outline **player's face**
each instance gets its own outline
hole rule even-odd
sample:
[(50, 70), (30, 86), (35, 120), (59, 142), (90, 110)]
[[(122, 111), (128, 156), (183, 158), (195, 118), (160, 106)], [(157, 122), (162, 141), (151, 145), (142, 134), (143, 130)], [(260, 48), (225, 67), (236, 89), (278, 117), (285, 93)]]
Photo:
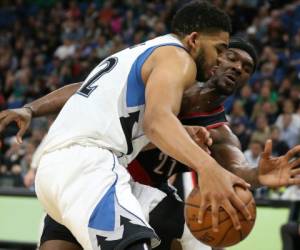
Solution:
[(227, 48), (229, 40), (229, 34), (226, 32), (216, 32), (218, 33), (199, 34), (198, 39), (198, 46), (196, 50), (195, 56), (195, 60), (197, 67), (197, 81), (206, 81), (211, 77), (212, 73), (211, 68), (217, 64), (217, 59)]
[(221, 95), (229, 95), (233, 94), (236, 90), (242, 87), (249, 79), (253, 71), (254, 67), (254, 63), (252, 57), (245, 51), (240, 49), (232, 48), (225, 51), (219, 58), (219, 64), (217, 68), (215, 73), (218, 78), (215, 82), (215, 86)]

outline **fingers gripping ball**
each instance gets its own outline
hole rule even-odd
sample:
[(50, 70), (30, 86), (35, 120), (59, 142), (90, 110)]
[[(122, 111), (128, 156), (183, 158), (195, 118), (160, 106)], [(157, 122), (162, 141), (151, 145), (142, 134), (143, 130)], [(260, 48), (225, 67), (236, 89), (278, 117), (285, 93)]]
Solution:
[(194, 236), (200, 241), (212, 247), (226, 247), (234, 245), (246, 238), (251, 231), (254, 225), (256, 216), (256, 207), (254, 199), (251, 193), (248, 189), (246, 190), (240, 187), (234, 187), (237, 194), (247, 207), (251, 214), (251, 220), (249, 221), (238, 211), (238, 215), (241, 226), (241, 230), (236, 230), (229, 215), (227, 213), (223, 208), (219, 208), (219, 217), (218, 232), (214, 232), (212, 229), (212, 222), (211, 211), (210, 207), (206, 210), (202, 224), (198, 223), (198, 217), (200, 201), (200, 193), (198, 188), (194, 188), (189, 195), (186, 201), (185, 206), (185, 218), (187, 225)]

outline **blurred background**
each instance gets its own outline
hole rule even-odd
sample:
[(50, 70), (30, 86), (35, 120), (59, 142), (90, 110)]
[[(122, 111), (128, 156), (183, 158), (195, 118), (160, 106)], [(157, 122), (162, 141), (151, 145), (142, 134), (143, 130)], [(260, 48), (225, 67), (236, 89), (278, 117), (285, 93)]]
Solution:
[[(91, 1), (23, 0), (0, 0), (0, 110), (20, 107), (33, 100), (67, 84), (82, 81), (93, 67), (107, 56), (129, 46), (169, 32), (171, 17), (180, 4), (189, 1), (170, 0), (162, 1), (122, 0)], [(281, 155), (300, 142), (300, 0), (273, 1), (267, 0), (216, 0), (211, 2), (225, 10), (232, 19), (233, 35), (239, 35), (249, 40), (257, 49), (260, 61), (256, 71), (248, 83), (236, 95), (229, 98), (225, 105), (231, 127), (240, 140), (246, 157), (250, 163), (257, 164), (265, 142), (270, 137), (273, 141), (273, 155)], [(34, 119), (31, 127), (25, 136), (23, 144), (19, 145), (15, 142), (16, 126), (10, 126), (0, 138), (0, 249), (33, 249), (38, 237), (39, 225), (42, 220), (42, 209), (34, 196), (34, 172), (29, 168), (33, 152), (44, 136), (55, 117)], [(291, 240), (300, 243), (299, 233), (291, 234), (290, 227), (299, 226), (299, 213), (300, 187), (292, 186), (287, 188), (275, 189), (260, 188), (254, 192), (258, 207), (258, 217), (254, 231), (245, 241), (231, 249), (250, 250), (282, 250), (284, 240)]]

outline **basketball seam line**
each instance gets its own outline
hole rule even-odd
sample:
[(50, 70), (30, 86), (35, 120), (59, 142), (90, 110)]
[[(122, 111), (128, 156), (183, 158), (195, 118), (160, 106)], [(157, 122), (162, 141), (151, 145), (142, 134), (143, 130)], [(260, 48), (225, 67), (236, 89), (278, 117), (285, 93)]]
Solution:
[[(212, 228), (212, 225), (208, 226), (210, 227), (202, 228), (201, 230), (197, 229), (198, 230), (192, 230), (190, 229), (191, 232), (196, 232), (198, 233), (205, 230)], [(224, 219), (219, 221), (218, 225), (219, 225), (228, 220), (229, 219), (231, 219), (231, 217), (227, 214), (228, 215), (228, 217)], [(250, 201), (247, 201), (249, 202), (245, 205), (246, 207), (250, 204), (253, 199), (250, 199)], [(192, 206), (195, 207), (199, 208), (198, 206), (194, 205)], [(252, 220), (248, 220), (252, 222), (252, 221), (256, 221), (253, 219)], [(243, 220), (239, 220), (241, 221), (245, 221), (244, 218)], [(227, 212), (224, 210), (226, 213), (228, 213)]]

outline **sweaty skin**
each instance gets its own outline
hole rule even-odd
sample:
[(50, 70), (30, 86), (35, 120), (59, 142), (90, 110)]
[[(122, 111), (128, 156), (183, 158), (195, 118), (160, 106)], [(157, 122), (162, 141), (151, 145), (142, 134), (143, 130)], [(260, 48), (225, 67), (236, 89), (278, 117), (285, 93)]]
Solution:
[[(229, 49), (220, 60), (219, 70), (225, 72), (229, 70), (229, 74), (235, 72), (236, 83), (233, 88), (229, 85), (231, 90), (226, 94), (220, 95), (215, 86), (219, 83), (213, 78), (202, 86), (195, 85), (185, 91), (182, 103), (181, 112), (181, 116), (193, 112), (210, 112), (220, 106), (230, 94), (232, 94), (246, 83), (250, 76), (253, 68), (253, 60), (246, 52), (239, 49)], [(209, 131), (214, 143), (210, 148), (213, 157), (230, 171), (246, 180), (254, 187), (264, 185), (275, 186), (279, 185), (277, 173), (276, 171), (272, 173), (268, 172), (269, 176), (263, 171), (268, 168), (260, 163), (258, 167), (249, 166), (241, 150), (239, 141), (228, 126), (225, 125)], [(80, 87), (82, 83), (74, 83), (52, 92), (49, 94), (26, 105), (27, 108), (1, 111), (0, 116), (0, 133), (11, 121), (16, 121), (20, 129), (17, 134), (17, 140), (21, 142), (22, 137), (29, 125), (32, 117), (38, 117), (58, 113), (64, 104)], [(297, 174), (298, 170), (294, 169), (291, 175), (285, 170), (283, 178), (280, 182), (284, 185), (298, 181), (296, 178), (290, 178)], [(289, 159), (281, 157), (277, 158), (277, 164), (282, 164)], [(217, 74), (216, 78), (226, 82), (226, 77)], [(269, 164), (274, 163), (274, 160), (268, 159), (269, 155), (265, 164)], [(285, 169), (286, 169), (291, 166), (288, 162)], [(292, 164), (296, 165), (297, 161)]]
[[(239, 49), (230, 49), (221, 57), (220, 62), (219, 71), (228, 71), (235, 74), (236, 82), (233, 89), (230, 84), (228, 94), (220, 95), (215, 86), (219, 83), (215, 79), (219, 79), (226, 82), (226, 77), (216, 73), (214, 78), (204, 84), (203, 86), (195, 85), (185, 91), (182, 103), (181, 112), (181, 116), (193, 112), (209, 112), (220, 106), (230, 94), (232, 94), (246, 83), (250, 76), (253, 68), (253, 63), (252, 59), (246, 52)], [(230, 171), (246, 180), (254, 187), (263, 185), (278, 186), (278, 176), (276, 176), (276, 171), (271, 174), (267, 171), (268, 176), (266, 177), (264, 172), (266, 168), (260, 163), (258, 167), (249, 166), (241, 150), (239, 141), (228, 126), (225, 125), (209, 131), (214, 143), (210, 148), (213, 157)], [(0, 133), (11, 121), (16, 121), (20, 129), (17, 134), (17, 140), (21, 143), (22, 137), (29, 125), (32, 117), (38, 117), (58, 113), (64, 104), (80, 87), (82, 83), (75, 83), (66, 86), (28, 104), (22, 109), (7, 110), (0, 112)], [(297, 174), (298, 170), (294, 169), (291, 174), (284, 172), (283, 178), (280, 182), (284, 185), (298, 181), (296, 178), (290, 178)], [(288, 159), (281, 157), (277, 164), (287, 161)], [(268, 155), (266, 164), (274, 163), (274, 160), (268, 159)], [(291, 166), (288, 163), (285, 169)], [(259, 175), (259, 169), (263, 170)]]
[[(246, 52), (243, 58), (243, 51), (236, 49), (230, 49), (231, 53), (224, 53), (224, 59), (220, 59), (220, 66), (215, 73), (216, 79), (222, 79), (223, 85), (218, 83), (214, 77), (202, 87), (194, 86), (185, 92), (182, 104), (181, 114), (183, 115), (192, 112), (210, 112), (223, 103), (227, 96), (233, 93), (236, 89), (240, 87), (247, 81), (250, 76), (251, 68), (253, 64), (252, 60)], [(253, 169), (249, 167), (240, 149), (239, 142), (235, 135), (231, 131), (229, 127), (225, 125), (210, 131), (213, 140), (213, 144), (210, 149), (214, 158), (218, 161), (222, 161), (223, 165), (229, 170), (250, 182), (252, 185), (262, 185), (264, 181), (272, 186), (277, 186), (281, 183), (278, 180), (278, 173), (271, 171), (266, 171), (266, 169), (276, 169), (277, 166), (285, 164), (285, 170), (290, 168), (286, 160), (289, 159), (287, 155), (277, 158), (276, 166), (267, 156), (260, 164), (259, 168), (263, 168), (264, 171), (260, 171), (262, 176), (268, 178), (258, 178), (259, 173), (258, 168)], [(31, 117), (46, 115), (50, 113), (57, 113), (69, 97), (74, 94), (81, 85), (80, 83), (69, 85), (27, 105), (28, 108), (4, 111), (0, 113), (0, 131), (13, 120), (17, 120), (19, 125), (24, 127), (24, 123), (29, 125)], [(227, 88), (227, 94), (220, 95), (217, 90), (217, 85), (225, 86), (229, 86), (230, 92)], [(236, 83), (234, 88), (232, 88), (231, 80), (226, 76), (220, 74), (218, 70), (223, 72), (229, 70), (229, 74), (231, 78), (233, 77)], [(246, 63), (238, 63), (229, 62), (232, 60), (246, 61)], [(235, 52), (237, 59), (230, 59)], [(245, 70), (241, 65), (248, 65)], [(294, 154), (290, 153), (289, 157)], [(225, 84), (228, 80), (229, 84)], [(300, 151), (299, 148), (295, 151)], [(266, 156), (269, 153), (265, 152)], [(286, 183), (281, 184), (286, 186)]]
[[(233, 173), (244, 179), (254, 187), (264, 186), (277, 187), (284, 185), (289, 185), (299, 183), (299, 177), (296, 176), (300, 171), (293, 168), (298, 165), (300, 160), (295, 160), (291, 162), (292, 159), (300, 149), (299, 146), (293, 148), (285, 155), (278, 157), (271, 157), (272, 145), (271, 141), (266, 142), (265, 148), (258, 166), (251, 166), (244, 157), (238, 138), (234, 135), (229, 126), (224, 125), (217, 128), (211, 129), (209, 131), (213, 141), (211, 148), (210, 146), (211, 155), (228, 170)], [(236, 90), (244, 86), (249, 79), (253, 71), (254, 65), (253, 60), (248, 53), (240, 49), (232, 48), (226, 51), (220, 59), (219, 66), (213, 77), (202, 86), (196, 85), (185, 92), (181, 109), (181, 115), (184, 116), (194, 112), (211, 112), (223, 104), (227, 97), (235, 93)]]

